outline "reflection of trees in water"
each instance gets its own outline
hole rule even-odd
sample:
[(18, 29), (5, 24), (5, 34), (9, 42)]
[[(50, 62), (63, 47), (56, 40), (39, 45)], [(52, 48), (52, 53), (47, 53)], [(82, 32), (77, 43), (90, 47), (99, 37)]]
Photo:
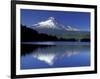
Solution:
[(61, 53), (62, 56), (63, 53), (68, 55), (69, 56), (73, 55), (71, 54), (76, 54), (80, 51), (84, 51), (85, 53), (85, 49), (86, 51), (89, 47), (89, 45), (41, 45), (33, 44), (35, 45), (31, 44), (21, 44), (21, 55), (32, 54), (30, 53), (42, 54), (46, 54), (50, 53), (50, 54), (54, 53), (58, 53), (56, 54)]
[[(51, 44), (50, 46), (48, 45), (38, 45), (26, 44), (21, 44), (21, 57), (23, 55), (30, 54), (39, 48), (42, 48), (51, 47)], [(54, 46), (54, 45), (53, 44), (53, 46)]]

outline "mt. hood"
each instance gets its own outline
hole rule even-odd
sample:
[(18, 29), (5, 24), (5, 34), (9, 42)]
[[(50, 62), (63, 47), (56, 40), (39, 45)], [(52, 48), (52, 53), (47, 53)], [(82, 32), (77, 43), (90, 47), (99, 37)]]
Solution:
[(35, 30), (39, 32), (37, 33), (47, 34), (48, 35), (55, 36), (59, 38), (62, 38), (60, 37), (65, 38), (70, 38), (68, 37), (72, 38), (76, 38), (77, 35), (79, 37), (83, 35), (83, 36), (87, 36), (86, 35), (90, 33), (88, 32), (79, 30), (79, 29), (71, 27), (72, 26), (65, 26), (57, 21), (54, 17), (49, 17), (48, 19), (37, 23), (37, 24), (32, 25), (30, 28)]
[(74, 31), (79, 31), (79, 30), (70, 26), (65, 27), (65, 26), (61, 24), (53, 17), (49, 17), (46, 21), (42, 21), (37, 23), (38, 24), (34, 24), (33, 27), (32, 25), (33, 29), (38, 29), (36, 28), (41, 29), (47, 29), (45, 28), (50, 29), (57, 29), (61, 30)]

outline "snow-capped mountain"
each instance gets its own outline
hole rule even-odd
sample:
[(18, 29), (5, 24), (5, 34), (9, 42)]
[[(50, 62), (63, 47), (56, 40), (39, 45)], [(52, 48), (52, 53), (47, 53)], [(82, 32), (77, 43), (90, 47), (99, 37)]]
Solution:
[(74, 28), (70, 26), (65, 27), (65, 26), (61, 24), (53, 17), (49, 17), (47, 20), (39, 22), (39, 23), (33, 25), (34, 30), (35, 29), (39, 28), (37, 29), (47, 29), (45, 28), (50, 29), (57, 29), (61, 30), (74, 31), (79, 31), (79, 29)]
[(38, 23), (33, 25), (33, 28), (49, 28), (56, 29), (60, 29), (58, 26), (57, 22), (56, 22), (55, 18), (51, 17), (49, 17), (46, 21), (42, 21)]
[(59, 38), (70, 38), (68, 37), (72, 38), (76, 38), (77, 35), (78, 37), (82, 35), (84, 36), (89, 35), (89, 32), (85, 32), (78, 29), (70, 26), (66, 26), (58, 22), (60, 21), (57, 20), (53, 17), (49, 17), (48, 19), (37, 23), (38, 24), (31, 25), (33, 26), (29, 27), (35, 30), (39, 32), (37, 33), (41, 33), (49, 35), (58, 37)]

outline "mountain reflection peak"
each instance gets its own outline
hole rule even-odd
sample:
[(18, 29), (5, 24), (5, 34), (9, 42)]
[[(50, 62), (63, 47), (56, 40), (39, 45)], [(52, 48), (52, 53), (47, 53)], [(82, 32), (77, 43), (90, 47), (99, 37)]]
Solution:
[[(44, 48), (38, 48), (35, 52), (34, 50), (32, 56), (40, 61), (44, 62), (49, 65), (53, 65), (55, 61), (59, 59), (59, 56), (61, 58), (66, 57), (70, 57), (74, 55), (76, 55), (80, 53), (80, 49), (78, 47), (75, 51), (74, 47), (73, 49), (71, 45), (70, 49), (69, 46), (62, 46), (58, 45), (60, 46), (52, 46)], [(59, 49), (60, 49), (60, 50), (59, 51)]]
[(33, 57), (39, 59), (37, 60), (43, 61), (48, 64), (51, 65), (53, 65), (54, 60), (55, 56), (56, 55), (48, 54), (50, 55), (40, 54), (36, 54), (34, 55), (33, 56)]

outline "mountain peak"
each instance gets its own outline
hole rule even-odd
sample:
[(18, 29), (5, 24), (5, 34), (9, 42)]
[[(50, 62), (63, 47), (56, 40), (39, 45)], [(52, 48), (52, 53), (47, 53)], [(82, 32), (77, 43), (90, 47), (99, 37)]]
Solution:
[[(59, 26), (58, 28), (57, 23), (54, 17), (49, 17), (47, 20), (39, 22), (38, 23), (33, 25), (34, 28), (52, 28), (52, 29), (56, 28), (59, 29)], [(34, 27), (34, 26), (35, 26), (36, 27)]]
[(54, 17), (50, 17), (47, 19), (51, 20), (55, 20), (55, 18)]
[(40, 28), (44, 29), (48, 28), (49, 29), (56, 29), (70, 31), (79, 31), (79, 29), (74, 28), (70, 26), (65, 27), (65, 26), (61, 24), (53, 17), (49, 17), (48, 19), (37, 23), (38, 24), (34, 24), (32, 28), (37, 29), (35, 28), (42, 29)]

